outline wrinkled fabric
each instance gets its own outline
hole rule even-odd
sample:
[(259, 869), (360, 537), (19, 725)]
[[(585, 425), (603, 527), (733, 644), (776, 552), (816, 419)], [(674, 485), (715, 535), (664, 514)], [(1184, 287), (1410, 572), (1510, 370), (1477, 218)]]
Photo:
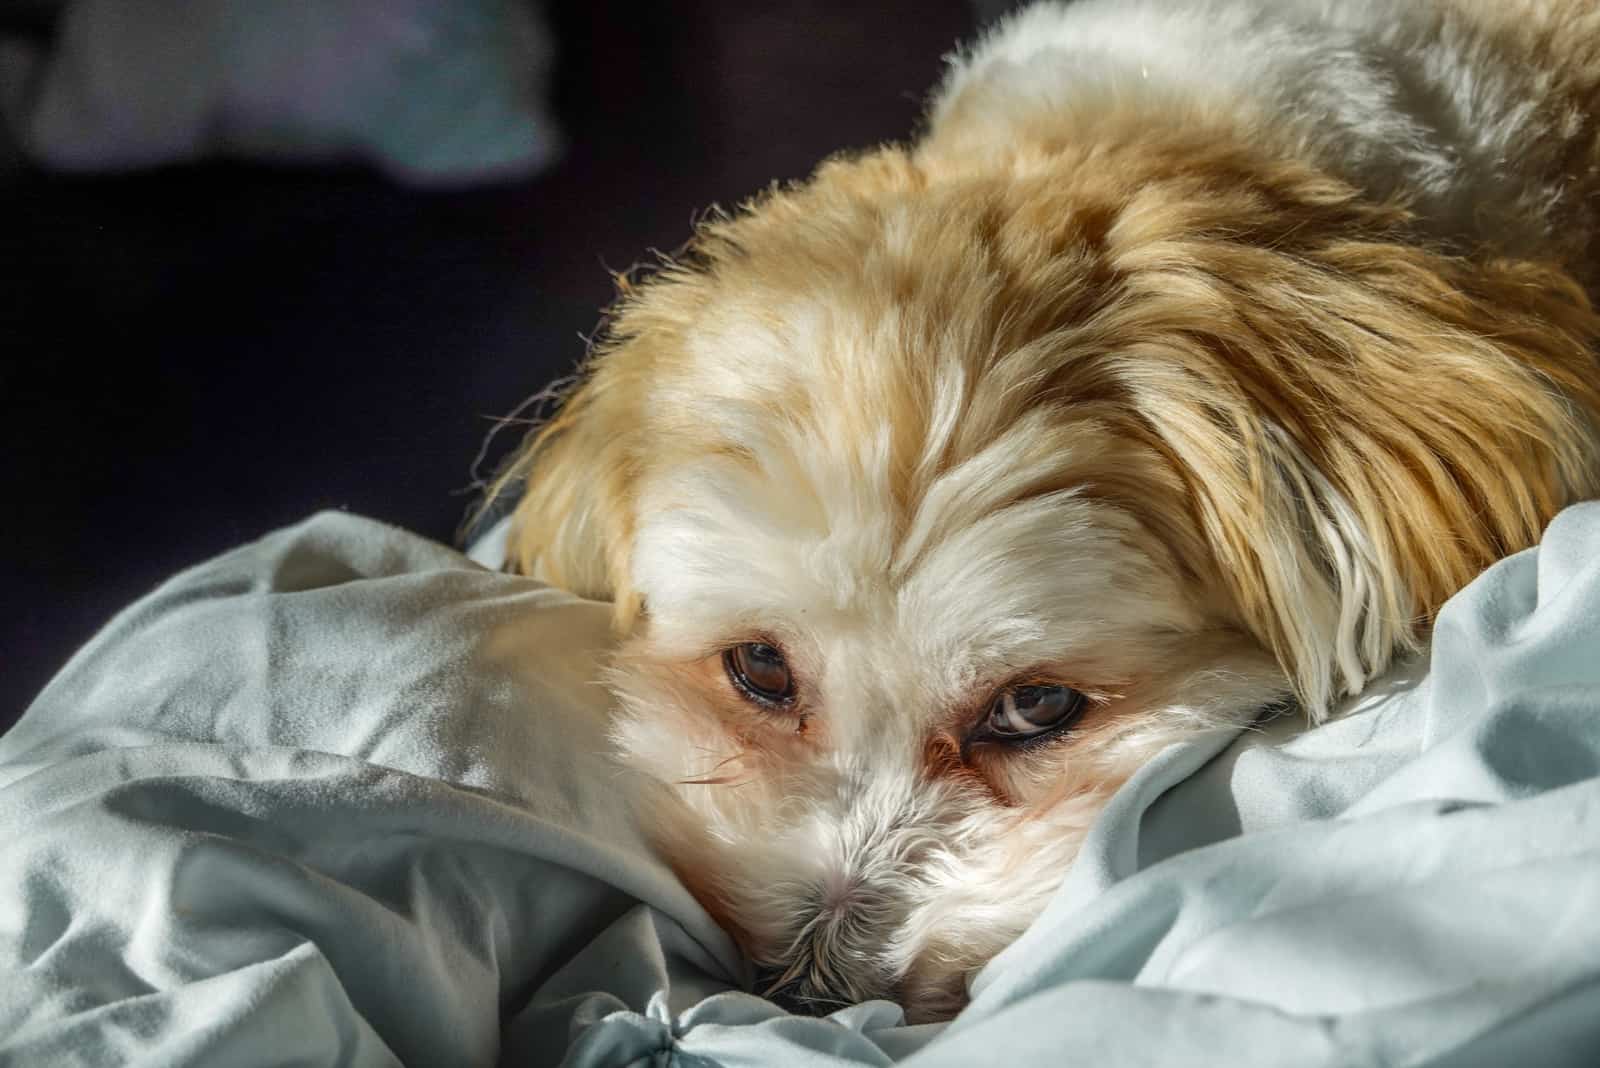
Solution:
[(366, 519), (327, 513), (178, 576), (114, 620), (67, 665), (0, 745), (0, 1064), (759, 1066), (1227, 1063), (1231, 1065), (1592, 1065), (1600, 1046), (1600, 508), (1600, 503), (1564, 512), (1538, 548), (1500, 563), (1450, 603), (1439, 620), (1429, 662), (1403, 666), (1337, 719), (1313, 730), (1282, 716), (1233, 737), (1201, 737), (1166, 750), (1115, 796), (1045, 914), (974, 979), (972, 1005), (951, 1024), (907, 1027), (897, 1006), (875, 1001), (816, 1019), (794, 1017), (748, 992), (738, 952), (649, 849), (640, 822), (649, 794), (606, 755), (607, 696), (593, 681), (609, 645), (606, 606), (482, 568), (450, 550)]

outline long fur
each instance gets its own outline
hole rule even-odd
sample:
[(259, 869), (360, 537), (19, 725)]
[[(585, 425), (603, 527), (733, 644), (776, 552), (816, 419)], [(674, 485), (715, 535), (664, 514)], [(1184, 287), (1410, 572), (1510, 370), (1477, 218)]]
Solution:
[[(1022, 930), (1054, 889), (1100, 803), (1142, 762), (1173, 739), (1239, 724), (1288, 695), (1316, 720), (1423, 641), (1439, 605), (1493, 560), (1531, 544), (1556, 510), (1599, 489), (1594, 240), (1600, 201), (1600, 11), (1579, 0), (1446, 3), (1087, 0), (1030, 8), (954, 59), (921, 141), (825, 162), (811, 179), (704, 222), (681, 257), (625, 293), (579, 385), (501, 481), (521, 491), (511, 542), (516, 567), (617, 605), (619, 750), (662, 794), (660, 837), (675, 866), (783, 991), (819, 1005), (892, 994), (925, 1019), (959, 1008), (966, 976)], [(1012, 750), (961, 741), (999, 687), (1032, 672), (1072, 685), (1092, 699), (1086, 720), (1056, 744)], [(754, 639), (779, 643), (796, 669), (801, 704), (786, 718), (750, 708), (721, 673), (721, 650)]]

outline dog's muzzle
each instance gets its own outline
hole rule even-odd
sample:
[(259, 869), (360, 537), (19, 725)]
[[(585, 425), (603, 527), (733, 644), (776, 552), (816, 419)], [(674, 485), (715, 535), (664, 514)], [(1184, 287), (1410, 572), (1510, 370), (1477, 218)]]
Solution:
[(796, 828), (799, 840), (830, 842), (807, 866), (803, 891), (781, 902), (783, 938), (750, 948), (758, 969), (757, 992), (794, 1012), (818, 1016), (851, 1004), (880, 998), (895, 1000), (905, 963), (901, 956), (907, 924), (927, 889), (925, 882), (932, 854), (950, 848), (951, 825), (961, 809), (954, 796), (926, 782), (887, 788), (879, 781), (847, 792), (832, 805), (815, 805)]

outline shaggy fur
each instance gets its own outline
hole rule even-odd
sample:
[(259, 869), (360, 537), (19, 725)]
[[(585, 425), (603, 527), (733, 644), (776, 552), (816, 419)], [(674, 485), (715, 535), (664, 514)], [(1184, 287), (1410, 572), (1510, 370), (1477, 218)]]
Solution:
[[(1290, 697), (1315, 721), (1423, 641), (1440, 604), (1494, 559), (1531, 544), (1557, 509), (1596, 492), (1595, 235), (1600, 192), (1600, 10), (1587, 1), (1084, 0), (1023, 11), (953, 62), (921, 141), (826, 162), (811, 179), (704, 222), (682, 256), (624, 293), (581, 382), (504, 476), (523, 491), (511, 542), (516, 566), (584, 594), (614, 599), (623, 643), (609, 680), (622, 706), (615, 737), (623, 759), (662, 791), (657, 820), (663, 848), (685, 880), (791, 1002), (824, 1007), (874, 996), (899, 997), (916, 1020), (955, 1012), (970, 973), (1021, 932), (1055, 890), (1096, 810), (1135, 769), (1174, 739), (1238, 725)], [(997, 692), (1037, 679), (1078, 688), (1091, 704), (1078, 725), (1035, 745), (972, 742)], [(725, 649), (758, 639), (782, 650), (796, 677), (796, 704), (780, 714), (745, 700), (722, 669)]]

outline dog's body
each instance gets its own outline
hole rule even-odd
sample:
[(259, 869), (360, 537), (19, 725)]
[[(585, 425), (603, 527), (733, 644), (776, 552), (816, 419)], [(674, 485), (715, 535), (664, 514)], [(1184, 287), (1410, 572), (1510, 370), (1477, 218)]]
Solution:
[(1555, 510), (1598, 491), (1594, 241), (1600, 204), (1600, 11), (1582, 0), (1380, 3), (1375, 0), (1085, 0), (1024, 11), (954, 63), (922, 141), (825, 164), (811, 180), (704, 224), (682, 261), (627, 292), (581, 384), (509, 472), (526, 486), (511, 545), (519, 566), (584, 593), (614, 598), (625, 639), (611, 681), (622, 705), (616, 737), (624, 759), (674, 798), (659, 807), (662, 846), (690, 887), (741, 941), (778, 991), (803, 1004), (894, 995), (919, 1019), (955, 1011), (969, 973), (1019, 934), (1055, 889), (1096, 811), (1158, 749), (1195, 731), (1234, 728), (1289, 697), (1317, 718), (1424, 639), (1432, 612), (1490, 561), (1532, 543)]

